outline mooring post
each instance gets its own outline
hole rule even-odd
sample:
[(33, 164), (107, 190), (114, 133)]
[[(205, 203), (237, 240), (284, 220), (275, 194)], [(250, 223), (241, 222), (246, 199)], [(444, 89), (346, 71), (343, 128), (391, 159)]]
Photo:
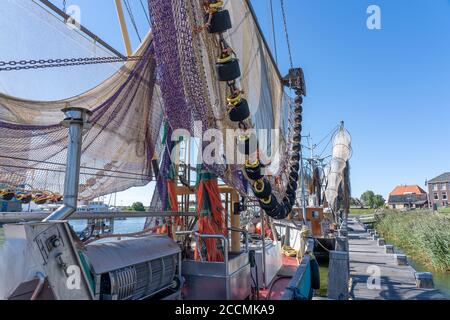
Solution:
[(394, 256), (396, 260), (397, 264), (397, 265), (401, 266), (402, 265), (408, 265), (407, 258), (408, 257), (404, 254), (395, 254), (395, 256)]
[(329, 256), (329, 262), (328, 285), (328, 298), (335, 300), (349, 300), (349, 256), (348, 252), (338, 251), (330, 251)]
[(395, 246), (386, 244), (385, 247), (385, 253), (390, 254), (394, 254), (394, 247)]
[(378, 246), (385, 246), (386, 244), (385, 239), (383, 238), (379, 238), (378, 241)]
[(426, 289), (433, 289), (434, 287), (433, 277), (431, 272), (416, 272), (415, 274), (416, 286), (417, 288)]
[(89, 116), (93, 113), (89, 110), (81, 108), (68, 107), (62, 110), (65, 114), (65, 118), (61, 124), (69, 129), (68, 143), (64, 185), (63, 205), (42, 221), (61, 220), (65, 220), (76, 211), (77, 207), (80, 166), (83, 128), (84, 129), (89, 127)]

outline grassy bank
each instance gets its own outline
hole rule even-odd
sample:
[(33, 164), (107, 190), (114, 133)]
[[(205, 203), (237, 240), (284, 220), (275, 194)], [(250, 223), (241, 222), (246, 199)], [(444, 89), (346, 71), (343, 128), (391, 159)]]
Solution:
[(385, 215), (376, 224), (377, 231), (389, 242), (400, 248), (413, 259), (421, 263), (434, 270), (444, 272), (450, 272), (450, 216), (443, 214), (433, 213), (429, 211), (421, 211), (405, 213), (390, 211), (385, 211)]
[(369, 215), (374, 214), (376, 210), (375, 209), (365, 208), (350, 208), (350, 215)]

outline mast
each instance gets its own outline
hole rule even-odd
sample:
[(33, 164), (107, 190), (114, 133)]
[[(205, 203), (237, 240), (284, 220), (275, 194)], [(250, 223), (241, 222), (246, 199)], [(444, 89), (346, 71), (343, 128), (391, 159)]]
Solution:
[(133, 52), (132, 50), (131, 43), (126, 23), (123, 11), (121, 0), (115, 0), (115, 3), (119, 21), (121, 29), (123, 39), (126, 51), (127, 56), (132, 56)]

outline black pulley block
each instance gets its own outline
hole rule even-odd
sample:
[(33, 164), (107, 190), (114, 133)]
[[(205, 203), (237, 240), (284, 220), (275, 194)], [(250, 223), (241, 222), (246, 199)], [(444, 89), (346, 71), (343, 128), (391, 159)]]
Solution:
[(272, 192), (272, 189), (270, 183), (265, 179), (261, 180), (259, 180), (254, 182), (252, 185), (252, 189), (254, 194), (258, 199), (262, 199), (266, 198), (270, 196)]
[(239, 63), (238, 59), (232, 58), (232, 59), (224, 63), (219, 63), (221, 62), (216, 63), (216, 71), (218, 79), (218, 80), (223, 82), (232, 81), (240, 77), (241, 75)]
[(294, 143), (292, 147), (292, 150), (295, 152), (300, 152), (301, 150), (301, 148), (300, 143)]
[(260, 207), (267, 212), (267, 213), (272, 211), (279, 205), (278, 201), (274, 195), (270, 195), (269, 197), (265, 199), (262, 199), (258, 202), (260, 203)]
[(285, 196), (289, 199), (291, 205), (294, 206), (295, 204), (296, 198), (296, 194), (289, 193)]
[(301, 134), (302, 130), (302, 125), (300, 124), (296, 125), (295, 125), (293, 130), (295, 130), (293, 131), (297, 134)]
[(299, 176), (298, 171), (291, 171), (290, 174), (290, 179), (294, 181), (298, 181)]
[(300, 156), (297, 152), (297, 154), (291, 155), (291, 161), (299, 162), (300, 160)]
[(229, 115), (230, 120), (234, 122), (240, 122), (245, 120), (250, 116), (250, 112), (249, 107), (247, 100), (243, 99), (241, 99), (241, 101), (230, 110)]
[(262, 178), (263, 178), (262, 172), (262, 168), (259, 162), (258, 161), (258, 165), (254, 167), (252, 167), (246, 166), (245, 170), (248, 177), (253, 180), (258, 180)]
[[(212, 14), (212, 15), (209, 27), (208, 29), (209, 33), (222, 33), (232, 28), (232, 24), (229, 12), (228, 10), (222, 10)], [(209, 18), (209, 14), (205, 14), (205, 23), (208, 22)]]
[(291, 169), (294, 171), (298, 172), (300, 170), (300, 166), (298, 162), (293, 163), (291, 165)]
[(302, 96), (298, 96), (295, 98), (295, 102), (297, 105), (301, 105), (303, 102), (303, 98)]
[(282, 205), (278, 205), (273, 211), (269, 212), (266, 213), (274, 219), (277, 220), (281, 220), (286, 218), (287, 216), (286, 210), (284, 206)]
[(258, 146), (256, 134), (252, 134), (251, 135), (238, 138), (237, 146), (240, 153), (248, 156), (256, 152)]
[(288, 197), (284, 197), (282, 202), (284, 203), (282, 203), (285, 208), (287, 212), (288, 215), (292, 210), (292, 206)]
[(301, 135), (299, 134), (295, 134), (293, 137), (293, 141), (297, 142), (301, 142)]

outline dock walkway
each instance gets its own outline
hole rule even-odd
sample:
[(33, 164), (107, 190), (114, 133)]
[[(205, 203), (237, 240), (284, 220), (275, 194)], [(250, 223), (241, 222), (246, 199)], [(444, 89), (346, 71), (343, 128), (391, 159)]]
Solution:
[[(435, 289), (417, 289), (415, 282), (415, 271), (410, 265), (402, 266), (397, 265), (394, 254), (386, 254), (384, 246), (378, 246), (378, 243), (364, 230), (363, 226), (353, 219), (349, 219), (348, 225), (349, 229), (349, 239), (351, 291), (350, 294), (353, 300), (426, 300), (445, 299), (445, 296), (439, 291)], [(379, 267), (380, 283), (380, 288), (369, 288), (368, 283), (369, 277), (373, 277), (378, 268), (370, 266), (375, 266)], [(370, 285), (375, 282), (369, 281)]]

